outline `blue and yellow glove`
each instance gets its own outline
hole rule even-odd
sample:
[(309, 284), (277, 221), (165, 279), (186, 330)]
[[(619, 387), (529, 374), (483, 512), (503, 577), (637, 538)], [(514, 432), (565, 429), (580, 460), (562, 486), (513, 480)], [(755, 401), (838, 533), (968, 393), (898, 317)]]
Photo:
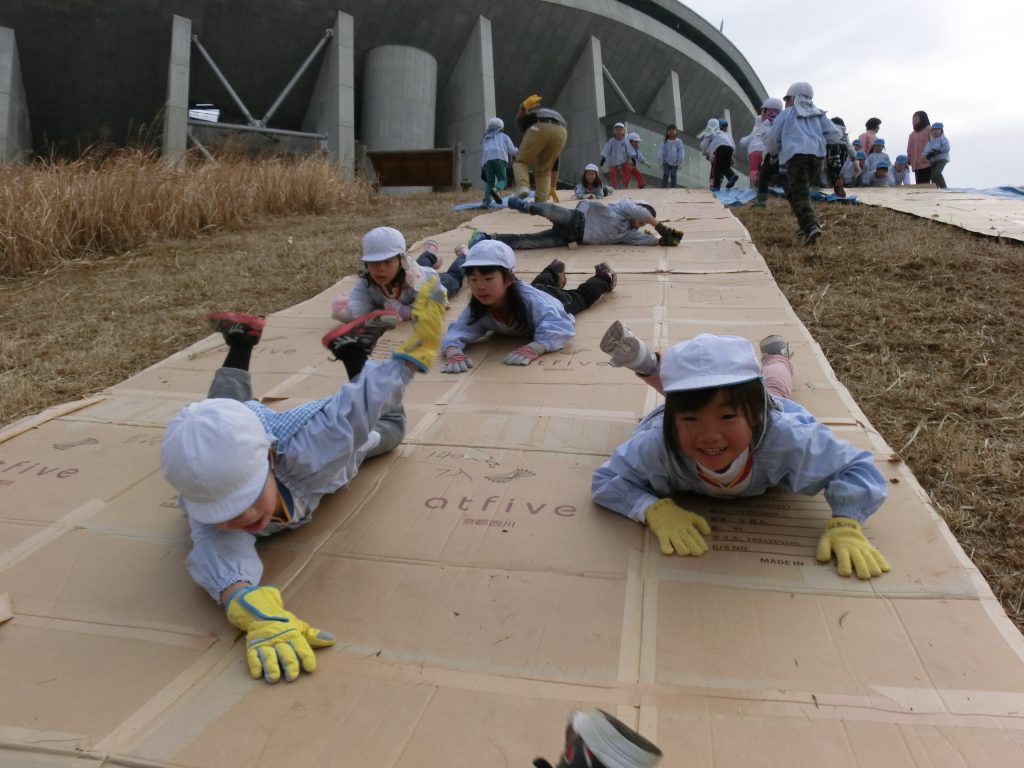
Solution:
[(284, 609), (279, 589), (266, 586), (256, 586), (236, 590), (226, 607), (228, 622), (246, 632), (247, 662), (251, 676), (255, 679), (262, 677), (269, 683), (276, 683), (283, 674), (287, 683), (297, 679), (301, 668), (310, 673), (317, 669), (313, 649), (335, 645), (335, 638), (328, 632), (311, 627)]
[(855, 569), (858, 578), (865, 580), (891, 570), (890, 564), (862, 533), (861, 526), (856, 520), (844, 517), (834, 517), (827, 524), (818, 544), (817, 561), (829, 562), (834, 554), (839, 575), (849, 577)]
[(662, 554), (667, 555), (676, 554), (680, 556), (701, 556), (708, 548), (701, 535), (709, 535), (711, 531), (709, 524), (701, 515), (686, 510), (680, 507), (670, 498), (664, 498), (650, 506), (645, 513), (645, 518), (649, 528), (658, 538)]
[(413, 333), (407, 340), (397, 347), (392, 354), (393, 358), (413, 363), (421, 372), (426, 373), (437, 354), (441, 342), (443, 330), (443, 321), (446, 303), (446, 292), (435, 273), (420, 286), (415, 300), (412, 306), (411, 318), (413, 325)]

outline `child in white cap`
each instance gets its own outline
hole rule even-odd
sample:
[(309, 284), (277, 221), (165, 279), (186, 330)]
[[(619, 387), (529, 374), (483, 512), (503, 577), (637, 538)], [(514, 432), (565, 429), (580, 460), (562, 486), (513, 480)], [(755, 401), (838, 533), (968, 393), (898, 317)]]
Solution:
[(638, 163), (650, 168), (650, 164), (640, 149), (641, 137), (637, 132), (632, 132), (627, 135), (627, 141), (629, 142), (630, 152), (628, 162), (624, 169), (625, 173), (623, 186), (628, 189), (630, 180), (636, 179), (638, 188), (641, 189), (645, 188), (646, 184), (643, 174), (638, 167)]
[(944, 169), (949, 162), (950, 144), (944, 133), (944, 123), (936, 122), (931, 124), (930, 133), (931, 137), (925, 146), (924, 155), (931, 165), (931, 182), (941, 189), (948, 188), (943, 175)]
[(807, 245), (813, 243), (822, 233), (810, 196), (810, 186), (819, 179), (827, 142), (840, 142), (844, 132), (827, 118), (825, 111), (813, 104), (814, 89), (808, 82), (796, 82), (790, 86), (784, 98), (785, 108), (775, 120), (765, 137), (766, 151), (779, 155), (779, 164), (787, 169), (788, 183), (788, 198), (793, 212), (799, 223), (798, 234), (803, 236)]
[[(509, 198), (509, 207), (529, 215), (543, 216), (552, 223), (551, 229), (529, 233), (489, 234), (478, 230), (470, 239), (470, 246), (482, 240), (491, 239), (503, 242), (515, 250), (561, 247), (573, 244), (619, 244), (649, 246), (659, 245), (676, 246), (681, 240), (683, 233), (657, 221), (655, 208), (646, 201), (626, 198), (607, 204), (598, 201), (582, 200), (573, 210), (549, 203), (536, 203)], [(657, 236), (641, 229), (647, 224), (655, 227)]]
[(600, 199), (611, 193), (611, 189), (604, 186), (600, 174), (598, 165), (593, 163), (588, 163), (584, 169), (580, 180), (575, 189), (575, 197), (578, 199)]
[[(570, 715), (565, 734), (565, 746), (556, 768), (653, 768), (660, 760), (662, 753), (658, 747), (621, 721), (600, 709), (574, 710)], [(551, 764), (543, 758), (538, 758), (533, 761), (534, 768), (552, 768)]]
[(511, 139), (503, 130), (505, 125), (500, 118), (494, 117), (489, 120), (486, 130), (481, 140), (481, 161), (482, 173), (485, 184), (485, 190), (482, 206), (488, 209), (492, 199), (500, 206), (502, 202), (501, 191), (505, 189), (508, 183), (508, 170), (518, 151)]
[(602, 149), (599, 165), (603, 167), (607, 161), (609, 168), (609, 180), (612, 188), (619, 189), (619, 177), (625, 183), (631, 148), (626, 137), (625, 125), (618, 121), (613, 128), (613, 135), (606, 143)]
[(752, 188), (758, 188), (759, 175), (765, 152), (764, 136), (770, 127), (774, 119), (784, 107), (781, 99), (775, 98), (768, 98), (763, 103), (759, 114), (756, 118), (750, 134), (740, 138), (739, 143), (747, 152), (750, 183)]
[(678, 169), (685, 157), (685, 150), (683, 142), (678, 133), (678, 127), (674, 124), (669, 124), (666, 129), (664, 140), (659, 148), (658, 155), (658, 161), (662, 166), (662, 188), (677, 188)]
[(863, 150), (855, 150), (844, 162), (840, 172), (840, 176), (843, 181), (845, 187), (859, 187), (863, 185), (861, 167), (865, 160), (866, 156)]
[(703, 538), (712, 532), (705, 518), (678, 505), (672, 496), (687, 491), (719, 498), (749, 497), (775, 487), (813, 496), (822, 490), (833, 514), (819, 540), (816, 559), (825, 563), (835, 557), (839, 575), (870, 579), (890, 570), (889, 563), (862, 533), (861, 526), (885, 501), (888, 487), (871, 454), (842, 440), (789, 397), (793, 378), (788, 344), (782, 336), (768, 336), (760, 342), (761, 360), (748, 340), (739, 337), (704, 334), (671, 347), (660, 357), (619, 322), (615, 322), (602, 341), (601, 348), (612, 355), (613, 363), (630, 368), (666, 396), (666, 402), (646, 417), (628, 441), (592, 474), (592, 491), (595, 502), (652, 528), (664, 555), (701, 556), (709, 549)]
[(467, 249), (464, 244), (455, 248), (456, 259), (445, 272), (437, 273), (442, 262), (437, 253), (437, 243), (432, 240), (426, 241), (423, 253), (414, 261), (408, 256), (405, 238), (399, 230), (386, 226), (372, 229), (363, 236), (361, 247), (363, 269), (349, 294), (342, 293), (333, 298), (331, 316), (339, 321), (346, 322), (375, 311), (386, 311), (396, 314), (403, 320), (410, 319), (414, 300), (421, 283), (436, 274), (449, 299), (462, 287), (464, 279), (462, 267)]
[(402, 441), (405, 421), (401, 398), (415, 371), (426, 372), (437, 353), (443, 328), (444, 294), (435, 276), (422, 284), (412, 311), (413, 333), (386, 361), (366, 361), (383, 327), (351, 324), (345, 333), (333, 332), (323, 340), (345, 365), (351, 379), (333, 395), (279, 413), (254, 400), (248, 366), (253, 345), (258, 343), (265, 321), (242, 313), (215, 313), (210, 320), (223, 333), (230, 350), (223, 366), (217, 371), (207, 399), (184, 407), (168, 423), (162, 443), (161, 466), (165, 478), (176, 490), (191, 527), (193, 546), (186, 563), (193, 579), (224, 607), (228, 622), (246, 633), (246, 659), (251, 676), (275, 683), (282, 677), (289, 682), (317, 667), (313, 649), (334, 645), (333, 635), (310, 626), (285, 609), (278, 589), (261, 583), (264, 568), (256, 549), (257, 538), (308, 523), (322, 498), (351, 482), (365, 458), (391, 450)]
[(473, 361), (465, 355), (465, 345), (478, 341), (491, 332), (498, 335), (523, 337), (531, 340), (507, 355), (502, 362), (507, 365), (529, 365), (542, 355), (562, 348), (575, 334), (574, 316), (614, 289), (617, 279), (615, 273), (607, 263), (595, 265), (595, 274), (575, 289), (565, 290), (565, 264), (556, 258), (528, 285), (515, 276), (515, 256), (510, 246), (495, 240), (482, 240), (470, 248), (465, 267), (472, 296), (469, 304), (447, 330), (441, 343), (445, 356), (444, 373), (460, 374), (473, 367)]
[(712, 128), (712, 122), (717, 123), (717, 128), (703, 137), (700, 146), (706, 157), (711, 161), (711, 165), (709, 185), (712, 192), (721, 190), (721, 178), (728, 178), (726, 188), (731, 189), (736, 183), (739, 177), (732, 169), (735, 147), (735, 143), (732, 137), (728, 132), (729, 123), (724, 117), (716, 120), (709, 120), (706, 131)]

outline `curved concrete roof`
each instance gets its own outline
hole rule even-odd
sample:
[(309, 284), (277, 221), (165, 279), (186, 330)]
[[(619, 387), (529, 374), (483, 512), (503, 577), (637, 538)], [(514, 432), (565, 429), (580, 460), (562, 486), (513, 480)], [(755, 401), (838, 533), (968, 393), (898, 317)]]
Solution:
[[(36, 150), (54, 139), (69, 147), (103, 138), (120, 143), (159, 114), (166, 96), (172, 15), (184, 16), (252, 113), (263, 114), (341, 10), (354, 18), (357, 109), (363, 58), (368, 50), (384, 44), (410, 45), (430, 52), (437, 60), (439, 85), (445, 84), (479, 15), (493, 23), (497, 113), (510, 119), (519, 101), (529, 92), (558, 93), (591, 36), (600, 39), (604, 64), (639, 113), (651, 103), (669, 70), (679, 73), (685, 127), (690, 132), (727, 107), (732, 113), (735, 133), (747, 129), (766, 91), (745, 59), (717, 30), (684, 6), (671, 0), (474, 0), (389, 0), (385, 4), (352, 0), (222, 0), (78, 0), (73, 3), (54, 3), (50, 0), (6, 0), (0, 6), (0, 24), (15, 31)], [(275, 115), (274, 127), (299, 128), (317, 75), (315, 65), (306, 73)], [(224, 107), (229, 116), (235, 107), (221, 84), (205, 64), (194, 64), (189, 92), (193, 101), (211, 101)], [(621, 102), (611, 88), (605, 88), (608, 112), (620, 111)]]

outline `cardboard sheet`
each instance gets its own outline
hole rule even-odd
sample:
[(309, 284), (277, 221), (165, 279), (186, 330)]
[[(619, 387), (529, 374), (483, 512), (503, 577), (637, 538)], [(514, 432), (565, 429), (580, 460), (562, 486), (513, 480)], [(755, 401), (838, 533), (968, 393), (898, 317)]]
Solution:
[(1024, 198), (1000, 197), (972, 191), (941, 190), (928, 185), (882, 188), (858, 188), (850, 191), (861, 203), (886, 207), (957, 227), (986, 236), (1006, 238), (1019, 241), (1024, 240)]
[[(519, 273), (528, 279), (556, 256), (567, 262), (570, 288), (607, 259), (620, 274), (618, 288), (577, 318), (577, 337), (564, 349), (522, 369), (500, 363), (517, 341), (493, 339), (469, 347), (477, 366), (467, 375), (418, 375), (407, 390), (408, 432), (401, 448), (367, 462), (350, 485), (323, 501), (310, 525), (260, 542), (267, 582), (281, 586), (290, 610), (339, 637), (337, 647), (318, 652), (318, 672), (273, 687), (248, 678), (241, 639), (183, 567), (190, 545), (187, 522), (158, 467), (163, 426), (183, 404), (202, 397), (226, 348), (214, 335), (92, 399), (48, 411), (0, 431), (0, 595), (8, 594), (14, 617), (0, 624), (0, 766), (343, 766), (360, 767), (528, 765), (534, 756), (556, 757), (571, 708), (600, 706), (638, 728), (664, 750), (666, 766), (965, 766), (1024, 765), (1024, 642), (909, 473), (870, 425), (784, 299), (741, 224), (706, 191), (654, 190), (643, 195), (687, 233), (681, 248), (586, 247), (519, 254)], [(815, 560), (817, 538), (829, 511), (824, 499), (777, 492), (730, 503), (694, 496), (689, 501), (714, 527), (704, 558), (663, 557), (648, 530), (591, 502), (590, 475), (660, 398), (629, 372), (609, 366), (597, 343), (613, 319), (622, 319), (658, 349), (704, 330), (751, 338), (784, 332), (795, 353), (795, 397), (844, 438), (872, 452), (891, 486), (888, 502), (867, 524), (867, 533), (893, 564), (893, 572), (868, 582), (842, 578)], [(271, 318), (252, 364), (257, 397), (279, 410), (328, 394), (344, 382), (343, 370), (318, 343), (330, 326), (329, 301), (353, 278)], [(540, 222), (509, 210), (483, 214), (472, 225), (495, 231), (524, 230)], [(386, 357), (410, 329), (401, 327), (383, 337), (374, 357)], [(446, 255), (472, 231), (465, 226), (437, 237)], [(469, 299), (465, 290), (452, 301), (451, 318)]]

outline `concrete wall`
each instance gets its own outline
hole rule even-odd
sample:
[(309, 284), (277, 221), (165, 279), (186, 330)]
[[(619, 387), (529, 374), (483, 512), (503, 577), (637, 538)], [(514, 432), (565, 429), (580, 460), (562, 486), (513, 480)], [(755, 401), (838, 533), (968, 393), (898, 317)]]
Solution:
[(592, 36), (587, 42), (562, 90), (552, 106), (566, 118), (568, 129), (568, 140), (559, 162), (559, 178), (574, 182), (580, 178), (584, 165), (598, 160), (602, 146), (606, 141), (600, 119), (605, 113), (601, 42)]
[(352, 16), (338, 12), (336, 17), (333, 38), (328, 42), (319, 74), (302, 127), (305, 132), (328, 134), (323, 147), (339, 167), (347, 172), (353, 172), (355, 161), (355, 107), (354, 22)]
[(442, 146), (453, 147), (460, 143), (465, 153), (462, 159), (462, 177), (480, 185), (480, 142), (488, 120), (496, 115), (494, 63), (491, 21), (481, 16), (477, 21), (457, 61), (440, 100), (439, 139)]
[(0, 164), (27, 160), (31, 155), (32, 147), (32, 136), (18, 50), (13, 29), (0, 27)]

